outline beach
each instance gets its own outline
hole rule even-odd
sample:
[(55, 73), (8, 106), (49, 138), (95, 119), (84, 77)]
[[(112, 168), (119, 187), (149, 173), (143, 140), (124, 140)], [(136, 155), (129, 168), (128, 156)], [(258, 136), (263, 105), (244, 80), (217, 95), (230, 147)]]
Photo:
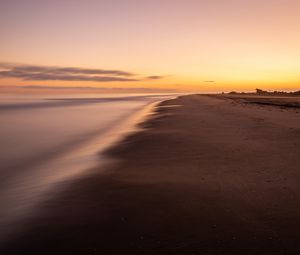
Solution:
[(0, 118), (1, 122), (0, 131), (0, 205), (0, 243), (4, 242), (9, 235), (19, 231), (24, 221), (38, 212), (40, 204), (52, 197), (75, 179), (79, 179), (88, 174), (93, 167), (98, 166), (98, 172), (112, 161), (103, 155), (103, 151), (117, 143), (125, 136), (137, 129), (136, 124), (142, 121), (157, 103), (173, 96), (160, 94), (98, 94), (56, 95), (46, 94), (42, 95), (22, 96), (18, 95), (4, 96), (0, 97)]
[(95, 165), (89, 173), (65, 185), (64, 189), (44, 201), (39, 207), (39, 211), (23, 222), (20, 230), (9, 238), (0, 248), (1, 254), (7, 255), (18, 254), (217, 254), (299, 254), (300, 222), (300, 188), (299, 184), (300, 148), (300, 110), (296, 98), (290, 107), (272, 97), (273, 103), (263, 98), (256, 98), (254, 103), (248, 103), (244, 98), (209, 95), (187, 95), (161, 102), (156, 108), (154, 113), (140, 124), (141, 130), (129, 135), (120, 142), (105, 151), (104, 156), (114, 162), (105, 168)]

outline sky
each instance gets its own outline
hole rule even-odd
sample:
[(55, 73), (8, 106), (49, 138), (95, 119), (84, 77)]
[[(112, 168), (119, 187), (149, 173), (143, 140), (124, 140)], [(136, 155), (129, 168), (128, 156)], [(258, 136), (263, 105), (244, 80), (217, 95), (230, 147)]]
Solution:
[(16, 86), (31, 87), (35, 86), (54, 87), (73, 87), (137, 89), (193, 91), (206, 92), (235, 90), (240, 91), (253, 90), (257, 87), (270, 90), (296, 90), (300, 88), (300, 0), (153, 0), (149, 1), (143, 0), (0, 0), (0, 89)]

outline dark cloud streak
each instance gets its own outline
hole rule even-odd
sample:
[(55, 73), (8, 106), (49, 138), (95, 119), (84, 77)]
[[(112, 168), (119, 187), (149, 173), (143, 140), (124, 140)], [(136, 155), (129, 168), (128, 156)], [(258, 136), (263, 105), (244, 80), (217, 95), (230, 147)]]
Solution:
[[(83, 81), (106, 82), (132, 82), (141, 81), (145, 79), (138, 78), (135, 74), (129, 72), (117, 70), (92, 69), (73, 67), (67, 67), (45, 66), (25, 65), (2, 63), (0, 63), (0, 77), (13, 78), (18, 78), (23, 80), (40, 81), (58, 80), (63, 81)], [(147, 79), (153, 80), (162, 79), (164, 76), (148, 76)]]
[(54, 86), (36, 85), (25, 85), (21, 86), (0, 86), (0, 88), (13, 89), (20, 89), (47, 90), (96, 90), (94, 91), (101, 90), (136, 90), (151, 91), (158, 92), (156, 91), (160, 91), (167, 92), (165, 91), (171, 92), (175, 92), (178, 90), (174, 89), (161, 89), (157, 88), (137, 87), (133, 88), (125, 87), (112, 87), (114, 88), (108, 87), (102, 87), (82, 86)]
[(149, 76), (147, 77), (146, 78), (146, 79), (151, 80), (157, 80), (162, 79), (166, 76)]

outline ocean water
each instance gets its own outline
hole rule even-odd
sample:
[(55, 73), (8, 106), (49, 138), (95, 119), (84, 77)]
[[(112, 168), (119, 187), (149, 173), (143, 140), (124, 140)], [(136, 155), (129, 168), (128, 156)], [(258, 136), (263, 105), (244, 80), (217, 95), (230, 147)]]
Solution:
[(0, 227), (0, 239), (17, 228), (22, 220), (36, 212), (40, 203), (54, 194), (69, 181), (87, 174), (97, 166), (97, 171), (101, 171), (101, 165), (107, 164), (107, 159), (100, 153), (134, 129), (135, 124), (142, 120), (149, 112), (155, 103), (175, 96), (174, 95), (150, 94), (120, 95), (113, 94), (109, 95), (67, 96), (19, 97), (11, 96), (1, 97), (0, 106)]

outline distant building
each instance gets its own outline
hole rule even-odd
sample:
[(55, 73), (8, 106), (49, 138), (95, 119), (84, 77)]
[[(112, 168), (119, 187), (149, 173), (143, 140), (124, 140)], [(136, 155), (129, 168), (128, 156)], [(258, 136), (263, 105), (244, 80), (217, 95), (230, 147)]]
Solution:
[(260, 89), (256, 89), (256, 93), (259, 94), (267, 94), (270, 92), (266, 91)]

